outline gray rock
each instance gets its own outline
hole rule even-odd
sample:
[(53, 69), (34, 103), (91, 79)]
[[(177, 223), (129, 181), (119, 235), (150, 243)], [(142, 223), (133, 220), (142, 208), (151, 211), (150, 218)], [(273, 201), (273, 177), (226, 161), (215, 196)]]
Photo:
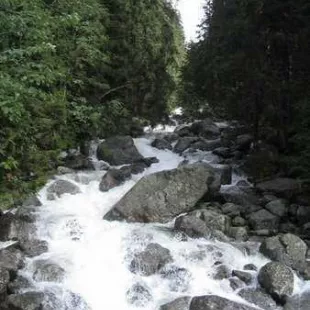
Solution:
[(191, 298), (189, 297), (181, 297), (173, 301), (163, 305), (160, 308), (160, 310), (188, 310)]
[(73, 169), (66, 167), (62, 166), (58, 166), (60, 167), (57, 167), (57, 174), (60, 175), (71, 174), (75, 172)]
[(162, 138), (165, 140), (169, 142), (170, 143), (174, 142), (174, 141), (178, 140), (179, 137), (180, 136), (175, 133), (170, 133), (166, 135)]
[(279, 217), (275, 215), (264, 209), (262, 209), (258, 211), (253, 213), (249, 216), (249, 222), (250, 226), (255, 230), (268, 229), (274, 230), (272, 229), (278, 229), (279, 225)]
[(259, 283), (275, 300), (283, 303), (287, 297), (292, 295), (294, 287), (294, 276), (292, 270), (288, 267), (281, 263), (277, 262), (269, 262), (259, 271), (258, 278)]
[(111, 211), (106, 214), (104, 219), (111, 220), (125, 220), (129, 222), (167, 222), (171, 220), (176, 216), (184, 212), (190, 211), (202, 197), (208, 194), (210, 196), (218, 192), (220, 185), (219, 179), (212, 168), (208, 165), (203, 163), (195, 163), (197, 164), (183, 166), (173, 170), (167, 171), (162, 171), (145, 177), (140, 180), (119, 202), (115, 204)]
[(172, 258), (168, 249), (164, 248), (158, 244), (153, 243), (148, 245), (144, 251), (136, 254), (131, 262), (130, 267), (131, 272), (146, 276), (149, 276), (156, 273), (168, 263), (172, 262)]
[(243, 268), (244, 270), (257, 271), (257, 267), (253, 264), (246, 264)]
[(228, 236), (236, 240), (237, 241), (244, 241), (248, 240), (248, 231), (246, 227), (230, 227), (228, 231)]
[(129, 178), (131, 174), (131, 171), (128, 172), (123, 169), (124, 170), (118, 169), (109, 169), (106, 174), (105, 173), (99, 185), (99, 187), (100, 191), (104, 192), (108, 191), (113, 188), (122, 184), (125, 180)]
[(28, 240), (22, 241), (20, 242), (20, 246), (23, 251), (27, 256), (32, 257), (38, 256), (48, 251), (48, 244), (46, 241), (42, 240), (32, 239), (34, 240)]
[(172, 147), (170, 143), (164, 139), (155, 139), (151, 144), (151, 146), (161, 150), (166, 150), (164, 149), (172, 150)]
[(160, 271), (162, 278), (169, 281), (169, 289), (174, 292), (184, 292), (188, 290), (189, 289), (190, 281), (192, 277), (190, 272), (186, 269), (175, 266), (169, 266), (169, 265), (165, 267)]
[(307, 246), (304, 241), (299, 238), (299, 237), (292, 234), (287, 234), (283, 235), (280, 235), (273, 237), (268, 238), (264, 240), (260, 247), (260, 252), (271, 259), (276, 261), (281, 262), (290, 267), (299, 271), (302, 271), (305, 267), (307, 249)]
[(66, 180), (61, 180), (61, 179), (56, 181), (47, 188), (47, 192), (50, 193), (54, 193), (59, 197), (67, 193), (73, 195), (77, 194), (81, 192), (78, 186)]
[(195, 142), (190, 145), (190, 148), (194, 150), (208, 151), (212, 151), (217, 148), (221, 146), (221, 139), (210, 140), (206, 140), (202, 138), (199, 139), (199, 140)]
[(37, 215), (36, 217), (37, 208), (33, 206), (29, 206), (27, 207), (22, 207), (18, 208), (17, 212), (15, 214), (17, 221), (19, 220), (24, 221), (29, 223), (33, 223), (36, 221)]
[(198, 138), (196, 137), (184, 137), (179, 139), (174, 147), (173, 151), (179, 154), (183, 153), (183, 152), (191, 146), (194, 142), (198, 141)]
[(62, 282), (64, 278), (65, 274), (65, 270), (63, 268), (56, 264), (48, 260), (42, 260), (44, 259), (35, 261), (35, 265), (34, 266), (35, 270), (33, 275), (33, 279), (39, 282)]
[(232, 182), (232, 167), (229, 165), (224, 165), (216, 164), (218, 165), (213, 165), (213, 167), (215, 170), (215, 171), (219, 173), (221, 177), (221, 184), (224, 185), (231, 184)]
[(295, 179), (283, 178), (277, 178), (275, 179), (259, 183), (256, 185), (257, 189), (258, 189), (263, 192), (268, 191), (269, 191), (278, 195), (285, 198), (290, 198), (294, 195), (300, 193), (302, 189), (301, 184), (302, 186), (301, 182)]
[(239, 205), (232, 203), (225, 203), (221, 208), (223, 213), (229, 216), (239, 216), (241, 212), (243, 209), (243, 207)]
[(151, 294), (149, 290), (146, 286), (139, 283), (136, 283), (126, 292), (128, 302), (136, 307), (144, 307), (153, 299)]
[(184, 215), (186, 216), (181, 216), (176, 219), (174, 228), (178, 231), (180, 231), (192, 238), (208, 237), (210, 234), (210, 229), (209, 229), (204, 221), (197, 217), (188, 215)]
[(36, 195), (31, 195), (31, 196), (27, 198), (23, 204), (23, 207), (33, 206), (37, 207), (42, 206), (42, 204), (40, 200), (38, 199)]
[(309, 292), (305, 292), (299, 295), (295, 295), (289, 298), (288, 299), (284, 307), (284, 310), (309, 310), (310, 300), (310, 292), (308, 291)]
[(230, 286), (233, 290), (237, 290), (244, 287), (245, 285), (245, 283), (238, 278), (236, 277), (231, 277), (233, 278), (229, 278)]
[(44, 293), (40, 292), (25, 292), (27, 293), (9, 295), (7, 300), (9, 308), (9, 309), (16, 310), (43, 310), (44, 308)]
[(8, 289), (11, 294), (15, 294), (19, 293), (23, 290), (27, 289), (28, 291), (33, 286), (30, 280), (29, 280), (25, 277), (21, 275), (17, 275), (17, 276), (12, 283), (11, 281), (8, 286)]
[(214, 273), (213, 277), (215, 280), (220, 280), (227, 279), (231, 276), (231, 272), (230, 268), (225, 265), (220, 265), (216, 267), (215, 274)]
[(251, 273), (243, 271), (237, 270), (233, 270), (232, 273), (232, 275), (238, 278), (242, 281), (249, 285), (250, 284), (252, 283), (253, 279), (253, 277)]
[(6, 269), (10, 272), (10, 277), (15, 277), (17, 273), (18, 270), (24, 267), (24, 257), (23, 253), (19, 250), (14, 248), (7, 248), (9, 249), (4, 249), (0, 250), (0, 267)]
[(246, 225), (246, 221), (243, 217), (239, 216), (237, 216), (233, 218), (232, 221), (232, 225), (234, 226), (241, 227)]
[(191, 131), (190, 127), (187, 125), (182, 125), (178, 126), (175, 130), (174, 133), (181, 137), (190, 136), (192, 134)]
[(2, 267), (0, 267), (0, 301), (3, 301), (5, 298), (7, 294), (7, 287), (9, 283), (10, 279), (10, 275), (8, 270)]
[(252, 310), (257, 309), (253, 307), (235, 302), (231, 300), (221, 297), (213, 295), (208, 295), (206, 296), (201, 296), (192, 298), (189, 310)]
[(76, 154), (69, 154), (64, 160), (64, 166), (74, 170), (94, 170), (94, 167), (88, 157), (84, 155), (79, 153), (74, 153)]
[(133, 139), (129, 136), (118, 136), (112, 137), (107, 139), (98, 146), (97, 152), (97, 156), (99, 160), (105, 161), (112, 165), (117, 165), (130, 164), (138, 161), (142, 159), (142, 155), (138, 151), (134, 144)]
[(257, 306), (265, 310), (274, 310), (278, 309), (276, 302), (266, 293), (263, 290), (259, 289), (249, 288), (245, 288), (247, 289), (243, 289), (237, 294), (240, 296), (248, 302)]
[(201, 214), (200, 218), (206, 223), (207, 228), (211, 230), (211, 231), (218, 230), (223, 232), (224, 233), (228, 231), (230, 227), (230, 218), (227, 216), (219, 213), (212, 210), (198, 210)]
[(282, 199), (278, 199), (270, 202), (264, 207), (273, 214), (280, 217), (285, 217), (288, 213), (288, 202)]

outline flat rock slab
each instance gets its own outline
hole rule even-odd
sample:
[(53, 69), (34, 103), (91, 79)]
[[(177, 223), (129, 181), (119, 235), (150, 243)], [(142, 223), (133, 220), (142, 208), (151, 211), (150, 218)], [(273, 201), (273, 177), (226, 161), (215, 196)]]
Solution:
[(128, 222), (157, 222), (164, 223), (169, 221), (179, 214), (192, 210), (198, 201), (207, 194), (210, 195), (217, 193), (220, 187), (220, 179), (212, 167), (204, 163), (197, 163), (195, 164), (182, 166), (176, 169), (168, 171), (162, 171), (142, 178), (103, 218), (107, 220), (124, 220)]

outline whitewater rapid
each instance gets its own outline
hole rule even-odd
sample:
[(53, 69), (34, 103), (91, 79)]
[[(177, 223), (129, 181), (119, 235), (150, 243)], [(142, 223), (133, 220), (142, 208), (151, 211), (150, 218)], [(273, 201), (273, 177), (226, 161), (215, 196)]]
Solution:
[[(186, 241), (172, 231), (173, 223), (164, 224), (131, 224), (120, 222), (108, 222), (102, 218), (120, 198), (134, 186), (139, 179), (146, 175), (160, 171), (176, 168), (185, 158), (167, 150), (163, 151), (151, 147), (152, 137), (135, 139), (135, 144), (141, 154), (146, 157), (156, 156), (160, 163), (154, 164), (139, 175), (133, 175), (131, 179), (123, 184), (105, 193), (99, 191), (99, 183), (105, 171), (80, 172), (76, 174), (62, 176), (58, 178), (70, 180), (80, 187), (82, 193), (75, 195), (65, 195), (53, 201), (46, 200), (46, 189), (54, 180), (50, 181), (39, 193), (39, 197), (44, 205), (38, 209), (37, 238), (48, 241), (49, 251), (33, 259), (28, 259), (26, 268), (22, 272), (30, 278), (32, 273), (35, 260), (47, 258), (64, 268), (66, 272), (65, 280), (61, 283), (32, 283), (39, 289), (49, 289), (58, 288), (60, 292), (71, 291), (80, 295), (86, 302), (91, 310), (100, 310), (115, 309), (119, 310), (138, 309), (137, 305), (129, 305), (126, 292), (136, 283), (140, 283), (147, 287), (153, 296), (151, 301), (142, 305), (142, 309), (156, 310), (161, 305), (182, 296), (193, 296), (209, 294), (214, 294), (235, 300), (241, 300), (231, 288), (228, 280), (217, 281), (213, 279), (215, 268), (214, 264), (219, 260), (233, 269), (242, 270), (245, 264), (254, 264), (259, 268), (265, 264), (268, 260), (259, 254), (249, 255), (243, 250), (226, 243), (202, 239), (190, 239)], [(128, 267), (135, 253), (143, 250), (150, 242), (155, 242), (170, 250), (174, 261), (171, 265), (187, 269), (188, 273), (185, 278), (165, 279), (160, 275), (145, 277), (131, 273)], [(85, 309), (80, 305), (75, 305), (72, 310)], [(213, 162), (215, 157), (210, 155), (206, 161)], [(197, 156), (190, 158), (190, 162), (201, 159)], [(296, 291), (301, 284), (297, 282)]]

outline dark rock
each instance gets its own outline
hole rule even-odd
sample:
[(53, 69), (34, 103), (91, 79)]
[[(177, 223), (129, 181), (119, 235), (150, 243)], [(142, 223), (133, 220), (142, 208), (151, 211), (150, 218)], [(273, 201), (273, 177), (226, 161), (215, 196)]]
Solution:
[(10, 310), (43, 310), (44, 308), (44, 293), (40, 292), (25, 292), (27, 293), (9, 295), (7, 300), (8, 304)]
[(274, 237), (266, 238), (260, 247), (260, 252), (271, 259), (276, 261), (281, 262), (292, 268), (300, 271), (304, 269), (306, 260), (307, 246), (303, 240), (296, 236), (292, 234), (287, 234), (283, 235), (279, 235)]
[(94, 168), (89, 159), (85, 155), (81, 154), (69, 154), (64, 160), (64, 166), (71, 169), (76, 170), (94, 170)]
[(245, 265), (243, 269), (245, 270), (256, 271), (257, 271), (257, 267), (253, 264), (249, 264)]
[(188, 290), (190, 284), (191, 276), (190, 272), (186, 269), (175, 266), (170, 266), (163, 268), (160, 273), (163, 278), (169, 281), (169, 289), (174, 292), (184, 292)]
[(151, 146), (161, 150), (166, 150), (164, 149), (172, 150), (172, 148), (171, 144), (167, 141), (163, 139), (155, 139), (151, 144)]
[(224, 232), (224, 233), (228, 231), (230, 227), (230, 219), (228, 216), (224, 215), (212, 210), (200, 210), (196, 213), (199, 214), (200, 212), (200, 217), (206, 224), (207, 228), (211, 230), (211, 231), (218, 230)]
[(231, 272), (230, 268), (225, 265), (220, 265), (216, 267), (215, 273), (213, 277), (216, 280), (220, 280), (227, 279), (231, 276)]
[(237, 270), (233, 270), (232, 273), (232, 275), (238, 278), (242, 281), (249, 285), (253, 281), (253, 277), (251, 273), (243, 271)]
[(14, 225), (15, 217), (11, 212), (7, 212), (7, 213), (0, 215), (0, 241), (7, 241), (10, 239), (12, 230), (12, 226)]
[(245, 151), (249, 149), (251, 145), (254, 140), (253, 136), (249, 134), (245, 134), (237, 136), (236, 143), (236, 149), (243, 151)]
[(201, 138), (197, 141), (192, 143), (190, 146), (191, 149), (205, 151), (212, 151), (217, 148), (221, 146), (221, 141), (220, 139), (210, 140), (206, 140), (202, 138)]
[(153, 299), (151, 294), (149, 290), (146, 286), (139, 283), (136, 283), (126, 292), (128, 302), (136, 307), (144, 307)]
[(190, 136), (191, 134), (191, 130), (189, 126), (185, 125), (180, 125), (182, 126), (178, 126), (175, 130), (174, 133), (181, 137)]
[(297, 210), (296, 211), (296, 217), (299, 224), (304, 224), (310, 222), (310, 206), (297, 206), (295, 205)]
[(191, 125), (190, 130), (193, 134), (199, 136), (203, 137), (207, 139), (214, 139), (220, 136), (220, 130), (216, 124), (210, 119), (206, 119), (202, 121), (195, 122)]
[(219, 173), (221, 177), (221, 184), (224, 185), (231, 184), (232, 182), (232, 167), (228, 165), (224, 165), (216, 164), (217, 165), (213, 165), (213, 167), (215, 170), (215, 171)]
[(305, 224), (302, 226), (302, 231), (303, 235), (307, 238), (310, 238), (310, 222)]
[(273, 214), (280, 217), (285, 217), (288, 213), (288, 202), (282, 199), (278, 199), (270, 202), (264, 207)]
[(259, 289), (249, 288), (245, 288), (247, 289), (243, 289), (237, 294), (240, 296), (248, 302), (257, 306), (265, 310), (275, 310), (277, 309), (277, 305), (275, 301), (266, 293), (263, 290)]
[(22, 207), (18, 208), (17, 212), (15, 214), (17, 221), (19, 220), (24, 221), (30, 223), (34, 223), (36, 220), (37, 215), (36, 217), (37, 208), (33, 206), (30, 206), (26, 207)]
[(112, 137), (107, 139), (98, 146), (97, 152), (97, 156), (99, 160), (103, 160), (107, 162), (112, 165), (117, 165), (130, 164), (141, 160), (142, 156), (135, 147), (133, 139), (129, 136), (118, 136)]
[(42, 240), (38, 240), (34, 239), (35, 240), (27, 240), (20, 242), (20, 246), (23, 251), (27, 256), (32, 257), (38, 256), (48, 251), (48, 244), (46, 241)]
[(189, 297), (181, 297), (173, 301), (163, 305), (160, 308), (160, 310), (188, 310), (191, 298)]
[(50, 193), (54, 193), (59, 197), (67, 193), (73, 195), (77, 194), (81, 192), (78, 186), (66, 180), (61, 180), (61, 179), (56, 181), (47, 188), (47, 192)]
[(150, 167), (151, 165), (159, 162), (158, 158), (154, 157), (145, 157), (147, 158), (142, 158), (138, 160), (135, 161), (135, 163), (142, 163), (146, 165), (146, 167)]
[(213, 150), (213, 154), (214, 154), (221, 157), (225, 158), (229, 158), (233, 156), (231, 152), (231, 149), (227, 147), (221, 147), (217, 148)]
[(310, 300), (310, 291), (295, 295), (289, 298), (288, 299), (284, 307), (284, 310), (309, 310)]
[(175, 144), (173, 151), (179, 154), (181, 154), (182, 153), (191, 146), (194, 142), (198, 141), (198, 138), (196, 137), (183, 137), (178, 140), (176, 146)]
[(225, 203), (222, 207), (222, 212), (225, 214), (229, 216), (239, 216), (241, 212), (243, 209), (243, 207), (239, 205), (232, 203)]
[(17, 275), (17, 276), (12, 283), (11, 281), (8, 286), (9, 293), (14, 294), (20, 293), (22, 290), (29, 289), (32, 287), (32, 284), (30, 280), (29, 280), (25, 277), (21, 275)]
[(35, 271), (33, 275), (33, 279), (39, 282), (62, 282), (64, 278), (65, 274), (65, 270), (63, 268), (56, 264), (48, 260), (42, 260), (44, 259), (35, 261), (35, 266), (34, 264)]
[(172, 258), (168, 249), (164, 248), (158, 244), (153, 243), (148, 245), (144, 251), (136, 254), (131, 262), (130, 267), (131, 272), (146, 276), (149, 276), (156, 273), (168, 263), (172, 262)]
[(189, 310), (252, 310), (257, 309), (247, 305), (241, 304), (225, 298), (213, 295), (209, 295), (205, 296), (201, 296), (192, 298)]
[(33, 206), (37, 207), (42, 206), (42, 204), (40, 200), (38, 199), (36, 195), (31, 195), (33, 196), (28, 197), (23, 204), (24, 207)]
[(170, 143), (174, 142), (174, 141), (178, 140), (179, 137), (180, 136), (174, 133), (170, 133), (166, 135), (162, 138), (165, 140), (169, 142)]
[(0, 250), (0, 267), (7, 269), (10, 273), (10, 275), (13, 279), (16, 275), (18, 270), (24, 267), (24, 257), (23, 253), (19, 250), (14, 248), (7, 248), (9, 249), (4, 249)]
[(279, 225), (279, 217), (275, 215), (264, 209), (262, 209), (258, 211), (253, 213), (249, 216), (249, 223), (251, 227), (255, 230), (265, 229), (269, 229), (274, 230), (272, 229), (277, 229)]
[(275, 300), (283, 303), (287, 297), (292, 295), (294, 287), (294, 275), (291, 269), (283, 264), (278, 262), (271, 262), (265, 265), (259, 272), (258, 279), (259, 283)]
[(258, 189), (263, 192), (268, 191), (269, 191), (278, 195), (285, 198), (290, 198), (296, 194), (300, 193), (301, 191), (301, 185), (300, 181), (294, 179), (284, 178), (277, 178), (275, 179), (259, 183), (256, 185), (257, 189)]
[(199, 218), (195, 217), (196, 216), (184, 215), (186, 216), (181, 216), (176, 219), (175, 222), (175, 227), (174, 225), (175, 230), (180, 231), (192, 238), (208, 237), (210, 234), (210, 230), (207, 226), (205, 222)]
[(214, 172), (213, 168), (206, 164), (202, 163), (198, 163), (191, 165), (183, 166), (173, 170), (167, 171), (163, 171), (144, 177), (105, 215), (104, 219), (111, 220), (125, 220), (129, 222), (166, 222), (171, 220), (176, 216), (184, 212), (190, 211), (203, 196), (208, 195), (212, 195), (218, 192), (220, 186), (219, 178)]
[(131, 165), (131, 173), (134, 174), (139, 174), (143, 172), (147, 167), (145, 163), (135, 163)]
[(119, 169), (111, 169), (106, 172), (102, 178), (102, 179), (99, 186), (100, 191), (104, 192), (108, 191), (113, 188), (120, 185), (124, 182), (130, 177), (131, 173), (131, 171), (129, 167), (129, 171), (124, 169), (123, 170)]

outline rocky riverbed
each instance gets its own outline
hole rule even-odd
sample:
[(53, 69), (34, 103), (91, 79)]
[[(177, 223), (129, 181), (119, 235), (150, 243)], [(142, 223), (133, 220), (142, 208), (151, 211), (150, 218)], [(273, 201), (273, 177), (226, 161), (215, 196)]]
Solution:
[[(309, 310), (310, 298), (310, 253), (308, 248), (310, 237), (310, 209), (302, 182), (277, 172), (277, 153), (269, 144), (261, 143), (257, 152), (252, 151), (253, 138), (245, 128), (234, 122), (216, 123), (208, 119), (191, 124), (154, 130), (140, 138), (114, 137), (92, 144), (88, 158), (76, 152), (65, 154), (63, 167), (58, 167), (58, 173), (40, 192), (15, 209), (0, 215), (0, 309), (7, 310), (79, 310), (125, 309), (200, 310), (207, 309), (220, 310), (281, 309), (288, 310)], [(255, 180), (255, 186), (249, 182)]]

